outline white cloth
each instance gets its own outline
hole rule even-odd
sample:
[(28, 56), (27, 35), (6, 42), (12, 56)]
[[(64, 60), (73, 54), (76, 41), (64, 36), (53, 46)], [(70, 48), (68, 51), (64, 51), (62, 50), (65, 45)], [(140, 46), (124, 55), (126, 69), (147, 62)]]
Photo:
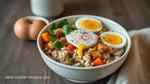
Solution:
[(113, 74), (107, 84), (150, 84), (150, 28), (143, 28), (145, 29), (138, 30), (134, 30), (129, 32), (130, 38), (131, 36), (132, 46), (130, 52), (125, 62), (122, 67), (118, 71)]

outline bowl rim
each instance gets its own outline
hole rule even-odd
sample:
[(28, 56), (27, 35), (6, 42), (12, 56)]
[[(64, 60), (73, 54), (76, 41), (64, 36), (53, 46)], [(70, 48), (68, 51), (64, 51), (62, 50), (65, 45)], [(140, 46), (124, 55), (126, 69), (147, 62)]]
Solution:
[[(129, 52), (131, 48), (131, 38), (130, 38), (128, 33), (125, 29), (125, 28), (121, 26), (121, 25), (114, 21), (106, 18), (104, 17), (93, 15), (69, 15), (71, 16), (66, 16), (55, 20), (51, 22), (42, 29), (38, 35), (37, 41), (37, 45), (39, 52), (40, 50), (40, 55), (45, 58), (52, 63), (57, 65), (61, 67), (72, 69), (79, 70), (90, 70), (94, 69), (103, 68), (111, 65), (117, 62), (125, 57)], [(50, 25), (52, 25), (53, 22), (57, 22), (63, 20), (64, 19), (78, 17), (84, 17), (82, 16), (89, 17), (87, 16), (91, 17), (100, 18), (108, 21), (112, 23), (113, 24), (120, 26), (120, 28), (124, 30), (127, 34), (125, 37), (126, 37), (128, 45), (126, 49), (124, 54), (120, 57), (118, 59), (114, 60), (111, 62), (110, 63), (99, 66), (89, 67), (78, 67), (66, 65), (58, 62), (54, 60), (49, 57), (47, 57), (49, 56), (45, 54), (41, 48), (39, 43), (40, 39), (40, 36), (46, 28)]]
[(47, 26), (49, 23), (49, 22), (46, 18), (38, 16), (25, 16), (25, 18), (33, 20), (41, 20), (45, 22)]

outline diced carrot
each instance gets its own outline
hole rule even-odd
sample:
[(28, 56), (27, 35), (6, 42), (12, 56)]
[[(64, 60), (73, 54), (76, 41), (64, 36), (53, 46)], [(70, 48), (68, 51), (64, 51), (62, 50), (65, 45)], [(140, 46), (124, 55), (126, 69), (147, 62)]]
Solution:
[(48, 42), (49, 40), (49, 36), (48, 32), (46, 32), (42, 34), (41, 37), (43, 42)]
[(99, 43), (98, 44), (98, 51), (103, 50), (101, 51), (108, 52), (109, 50), (109, 48), (103, 44)]
[(57, 38), (60, 38), (63, 33), (62, 29), (60, 28), (58, 28), (55, 35)]
[(99, 52), (100, 51), (95, 50), (94, 49), (91, 53), (94, 60), (99, 57), (101, 57), (101, 56)]
[(98, 58), (96, 58), (93, 62), (94, 66), (95, 66), (103, 65), (103, 63), (100, 57)]
[(67, 49), (71, 50), (72, 51), (76, 49), (76, 47), (71, 44), (70, 43), (67, 47)]

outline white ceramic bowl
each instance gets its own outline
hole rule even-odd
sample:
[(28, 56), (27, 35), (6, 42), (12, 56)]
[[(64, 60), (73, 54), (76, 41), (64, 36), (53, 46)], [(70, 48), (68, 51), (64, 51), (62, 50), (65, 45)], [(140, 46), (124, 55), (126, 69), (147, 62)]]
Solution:
[(84, 83), (91, 82), (101, 79), (111, 74), (117, 70), (124, 62), (127, 57), (128, 54), (131, 46), (131, 41), (129, 36), (127, 32), (122, 26), (117, 23), (113, 21), (102, 17), (90, 15), (72, 15), (74, 16), (69, 16), (58, 19), (53, 22), (59, 22), (64, 19), (66, 19), (70, 22), (68, 23), (74, 23), (78, 18), (85, 17), (90, 17), (99, 19), (106, 27), (113, 31), (118, 32), (122, 34), (126, 37), (127, 41), (126, 49), (124, 54), (119, 58), (115, 60), (108, 64), (103, 65), (94, 67), (75, 67), (62, 64), (48, 57), (43, 51), (41, 47), (42, 45), (40, 38), (40, 36), (45, 30), (46, 32), (47, 26), (52, 25), (52, 22), (46, 26), (41, 31), (38, 36), (37, 42), (38, 48), (40, 52), (41, 56), (48, 67), (59, 75), (69, 80), (76, 82)]

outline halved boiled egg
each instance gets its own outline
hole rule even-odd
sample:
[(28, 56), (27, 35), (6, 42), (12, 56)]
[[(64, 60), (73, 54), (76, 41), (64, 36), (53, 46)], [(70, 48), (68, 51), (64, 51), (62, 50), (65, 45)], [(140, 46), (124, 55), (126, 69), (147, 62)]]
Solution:
[(75, 26), (79, 29), (83, 29), (84, 30), (96, 32), (101, 30), (102, 28), (102, 23), (97, 19), (88, 17), (84, 17), (79, 19), (75, 22)]
[(87, 48), (88, 48), (96, 44), (97, 42), (97, 35), (96, 35), (92, 32), (84, 30), (76, 30), (70, 33), (71, 34), (66, 35), (66, 40), (73, 45), (77, 47), (79, 47), (80, 44), (84, 44), (86, 47)]
[(103, 43), (108, 46), (114, 48), (121, 48), (125, 46), (126, 44), (126, 37), (123, 35), (116, 32), (112, 32), (108, 31), (110, 32), (103, 32), (100, 37)]

